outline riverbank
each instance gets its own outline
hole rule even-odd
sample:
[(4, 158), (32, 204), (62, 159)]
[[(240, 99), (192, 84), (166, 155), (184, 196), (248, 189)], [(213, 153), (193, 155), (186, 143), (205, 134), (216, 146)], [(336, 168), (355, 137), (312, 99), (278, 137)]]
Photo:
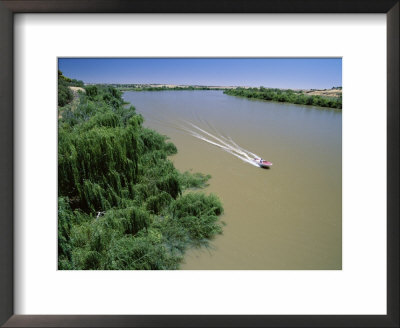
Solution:
[(74, 110), (69, 105), (62, 109), (62, 114), (58, 122), (58, 266), (59, 270), (145, 270), (178, 269), (188, 249), (207, 245), (210, 239), (223, 232), (220, 218), (224, 208), (216, 195), (199, 192), (188, 192), (190, 188), (204, 187), (209, 177), (202, 174), (180, 173), (168, 158), (177, 153), (177, 148), (162, 135), (143, 126), (143, 117), (137, 114), (134, 106), (126, 106), (119, 91), (109, 86), (85, 86), (85, 92), (79, 94), (79, 102)]
[[(307, 92), (314, 93), (317, 91), (290, 90), (262, 88), (260, 88), (238, 88), (226, 90), (223, 92), (228, 95), (241, 97), (245, 98), (279, 102), (296, 104), (301, 105), (307, 105), (323, 107), (335, 109), (342, 109), (342, 97), (328, 97), (314, 94), (308, 95)], [(334, 93), (337, 94), (338, 90)]]
[(196, 86), (174, 85), (167, 84), (165, 85), (149, 84), (151, 85), (111, 85), (122, 92), (129, 91), (135, 91), (139, 92), (144, 91), (188, 91), (197, 90), (201, 91), (208, 90), (222, 90), (226, 94), (245, 98), (296, 104), (338, 109), (342, 109), (342, 88), (336, 88), (320, 90), (310, 89), (312, 90), (295, 90), (287, 89), (267, 88), (259, 87), (261, 88), (226, 86)]

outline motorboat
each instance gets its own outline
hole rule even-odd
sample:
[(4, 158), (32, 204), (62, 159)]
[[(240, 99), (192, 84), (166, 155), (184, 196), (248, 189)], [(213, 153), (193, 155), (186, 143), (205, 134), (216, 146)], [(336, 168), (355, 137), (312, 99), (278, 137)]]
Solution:
[(268, 168), (273, 165), (273, 163), (265, 160), (261, 158), (254, 158), (253, 161), (258, 165), (263, 168)]

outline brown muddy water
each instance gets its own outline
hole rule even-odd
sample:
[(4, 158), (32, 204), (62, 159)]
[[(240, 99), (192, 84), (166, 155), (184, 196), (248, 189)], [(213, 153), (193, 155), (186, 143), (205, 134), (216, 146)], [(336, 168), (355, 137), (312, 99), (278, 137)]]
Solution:
[[(222, 234), (213, 239), (209, 248), (193, 249), (186, 253), (182, 269), (206, 270), (215, 269), (267, 270), (342, 269), (342, 112), (314, 107), (251, 100), (225, 95), (220, 91), (162, 91), (158, 92), (124, 92), (124, 99), (132, 103), (145, 119), (144, 125), (170, 137), (178, 149), (178, 154), (171, 157), (176, 167), (182, 172), (186, 170), (211, 174), (210, 185), (203, 191), (216, 193), (223, 202), (225, 212), (221, 219), (226, 223)], [(252, 156), (247, 150), (273, 163), (272, 169), (261, 169), (244, 160)]]

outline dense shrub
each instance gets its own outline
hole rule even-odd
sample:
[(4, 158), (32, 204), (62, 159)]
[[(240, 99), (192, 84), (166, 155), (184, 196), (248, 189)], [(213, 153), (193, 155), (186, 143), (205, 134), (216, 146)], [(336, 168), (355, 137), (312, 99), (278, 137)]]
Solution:
[(73, 94), (69, 87), (70, 86), (76, 86), (83, 87), (83, 83), (84, 82), (73, 79), (68, 78), (63, 75), (61, 71), (58, 71), (58, 106), (62, 107), (66, 105), (72, 101), (73, 99)]
[(58, 186), (59, 200), (58, 223), (58, 259), (59, 269), (82, 270), (117, 269), (177, 269), (187, 247), (204, 245), (211, 238), (222, 231), (218, 216), (222, 214), (222, 205), (216, 196), (212, 195), (207, 196), (200, 192), (182, 194), (185, 189), (205, 186), (210, 176), (178, 172), (167, 157), (177, 152), (176, 147), (163, 136), (154, 131), (143, 127), (143, 117), (136, 114), (134, 106), (126, 106), (123, 102), (119, 91), (108, 86), (87, 86), (85, 94), (81, 95), (79, 105), (73, 110), (66, 107), (59, 120), (58, 167)]

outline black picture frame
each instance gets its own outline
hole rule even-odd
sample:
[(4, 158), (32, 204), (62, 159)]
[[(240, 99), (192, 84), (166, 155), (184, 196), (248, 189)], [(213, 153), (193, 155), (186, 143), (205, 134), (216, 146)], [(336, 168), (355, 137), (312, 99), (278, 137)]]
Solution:
[[(15, 0), (0, 0), (0, 176), (0, 323), (6, 327), (160, 327), (166, 326), (183, 327), (243, 327), (399, 327), (399, 91), (399, 0), (272, 0), (268, 1), (252, 0), (208, 0), (196, 1), (174, 0), (91, 0), (34, 0), (23, 1)], [(14, 315), (13, 278), (13, 225), (14, 191), (13, 132), (13, 22), (15, 13), (385, 13), (387, 17), (387, 315), (256, 315), (246, 316), (214, 315), (210, 316), (166, 315), (120, 315), (116, 316), (60, 315)]]

